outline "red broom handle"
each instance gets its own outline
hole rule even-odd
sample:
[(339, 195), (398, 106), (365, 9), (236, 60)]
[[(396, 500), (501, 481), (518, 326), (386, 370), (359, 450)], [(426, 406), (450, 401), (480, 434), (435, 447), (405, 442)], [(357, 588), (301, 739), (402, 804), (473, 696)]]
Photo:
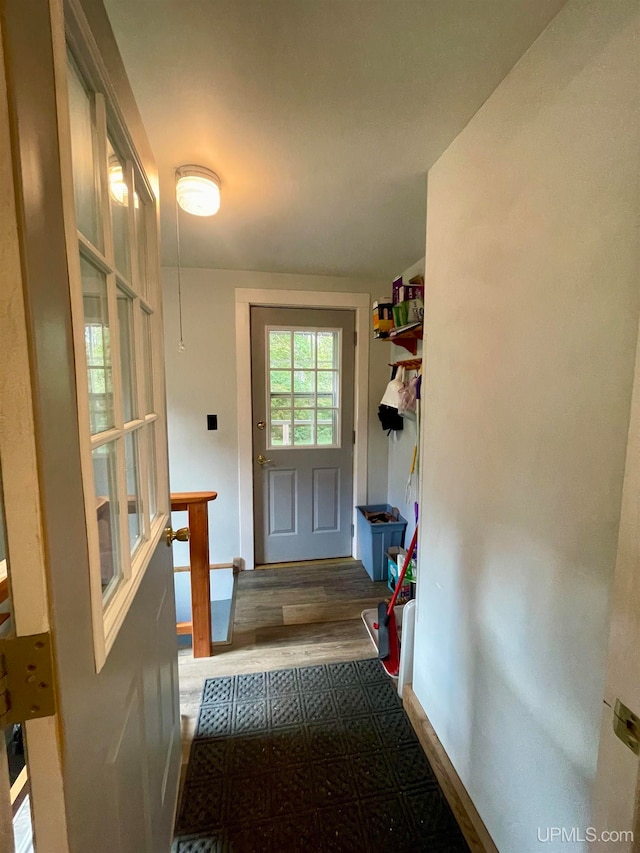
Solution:
[(405, 576), (416, 546), (418, 533), (418, 526), (416, 525), (409, 548), (405, 556), (403, 566), (387, 611), (387, 616), (390, 616), (394, 608)]

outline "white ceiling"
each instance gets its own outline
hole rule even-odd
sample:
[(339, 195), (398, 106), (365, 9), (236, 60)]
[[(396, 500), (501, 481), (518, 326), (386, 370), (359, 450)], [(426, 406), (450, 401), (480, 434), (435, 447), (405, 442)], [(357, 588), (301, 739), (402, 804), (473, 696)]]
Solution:
[(182, 263), (187, 266), (252, 270), (385, 277), (398, 273), (424, 254), (426, 172), (562, 6), (565, 0), (104, 0), (160, 170), (162, 210), (163, 264), (175, 265), (175, 221), (174, 168), (192, 162), (214, 169), (222, 179), (222, 206), (218, 215), (207, 220), (181, 214)]

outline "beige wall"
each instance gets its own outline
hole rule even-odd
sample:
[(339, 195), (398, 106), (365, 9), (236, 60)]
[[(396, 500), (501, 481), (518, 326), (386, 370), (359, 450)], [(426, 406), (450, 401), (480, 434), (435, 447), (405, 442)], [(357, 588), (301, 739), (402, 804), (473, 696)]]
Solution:
[[(428, 189), (425, 420), (424, 424), (421, 555), (414, 689), (501, 852), (538, 851), (537, 827), (589, 827), (589, 797), (596, 761), (606, 650), (609, 593), (615, 557), (639, 306), (638, 179), (639, 7), (635, 0), (571, 0), (431, 170)], [(544, 849), (567, 849), (562, 845), (545, 844)]]
[[(390, 288), (385, 281), (332, 277), (221, 270), (185, 269), (182, 273), (185, 353), (178, 353), (178, 314), (176, 269), (163, 269), (170, 468), (171, 488), (176, 491), (213, 489), (219, 492), (219, 498), (210, 505), (211, 557), (213, 563), (228, 562), (237, 557), (246, 557), (240, 553), (236, 403), (235, 333), (235, 288), (254, 288), (370, 293), (373, 301)], [(377, 408), (388, 378), (389, 344), (373, 342), (370, 348), (370, 380), (368, 480), (368, 500), (373, 503), (387, 501), (387, 440), (377, 419)], [(188, 553), (185, 546), (178, 548), (175, 542), (174, 558), (177, 565), (188, 565)], [(206, 431), (207, 413), (218, 414), (218, 431)], [(186, 523), (181, 516), (176, 515), (175, 521)]]

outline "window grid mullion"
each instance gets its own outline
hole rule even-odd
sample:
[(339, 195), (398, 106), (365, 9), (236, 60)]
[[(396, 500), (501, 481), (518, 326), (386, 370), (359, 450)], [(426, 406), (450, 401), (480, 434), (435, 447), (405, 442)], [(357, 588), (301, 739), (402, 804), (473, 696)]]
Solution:
[(122, 575), (125, 582), (131, 577), (131, 552), (128, 521), (128, 492), (126, 482), (126, 469), (124, 437), (121, 433), (116, 442), (116, 470), (119, 511), (118, 516), (121, 545), (121, 554)]
[(107, 156), (107, 129), (106, 106), (104, 96), (95, 92), (94, 97), (96, 121), (96, 129), (98, 168), (100, 177), (99, 184), (99, 190), (100, 196), (99, 201), (103, 226), (104, 257), (111, 270), (115, 269), (112, 229), (111, 224), (111, 214), (109, 200), (109, 182)]
[(135, 232), (135, 195), (133, 166), (132, 162), (129, 158), (125, 158), (124, 163), (124, 175), (128, 191), (129, 204), (127, 206), (127, 228), (129, 240), (130, 251), (129, 255), (130, 259), (130, 283), (137, 296), (141, 293), (141, 288), (139, 282), (139, 273), (137, 251)]
[[(140, 495), (142, 514), (142, 534), (144, 539), (149, 538), (151, 529), (149, 485), (148, 473), (150, 448), (150, 428), (146, 426), (145, 419), (148, 414), (145, 398), (146, 398), (145, 371), (151, 369), (151, 365), (145, 365), (144, 356), (144, 347), (142, 337), (145, 332), (143, 317), (143, 311), (140, 298), (136, 297), (134, 301), (133, 343), (136, 385), (136, 395), (138, 410), (138, 417), (144, 421), (139, 433), (139, 452), (138, 457), (140, 462), (139, 479)], [(132, 264), (137, 268), (137, 257), (133, 258)]]

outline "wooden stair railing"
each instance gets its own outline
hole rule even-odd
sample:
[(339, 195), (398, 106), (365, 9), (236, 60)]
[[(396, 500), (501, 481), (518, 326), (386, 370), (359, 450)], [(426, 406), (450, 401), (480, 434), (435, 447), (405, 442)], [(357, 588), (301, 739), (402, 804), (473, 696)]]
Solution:
[(191, 492), (171, 493), (171, 511), (188, 511), (188, 525), (190, 532), (189, 546), (190, 556), (190, 575), (192, 614), (191, 622), (182, 622), (177, 624), (177, 634), (192, 634), (193, 652), (194, 659), (211, 656), (211, 622), (209, 548), (208, 502), (217, 499), (217, 491)]

